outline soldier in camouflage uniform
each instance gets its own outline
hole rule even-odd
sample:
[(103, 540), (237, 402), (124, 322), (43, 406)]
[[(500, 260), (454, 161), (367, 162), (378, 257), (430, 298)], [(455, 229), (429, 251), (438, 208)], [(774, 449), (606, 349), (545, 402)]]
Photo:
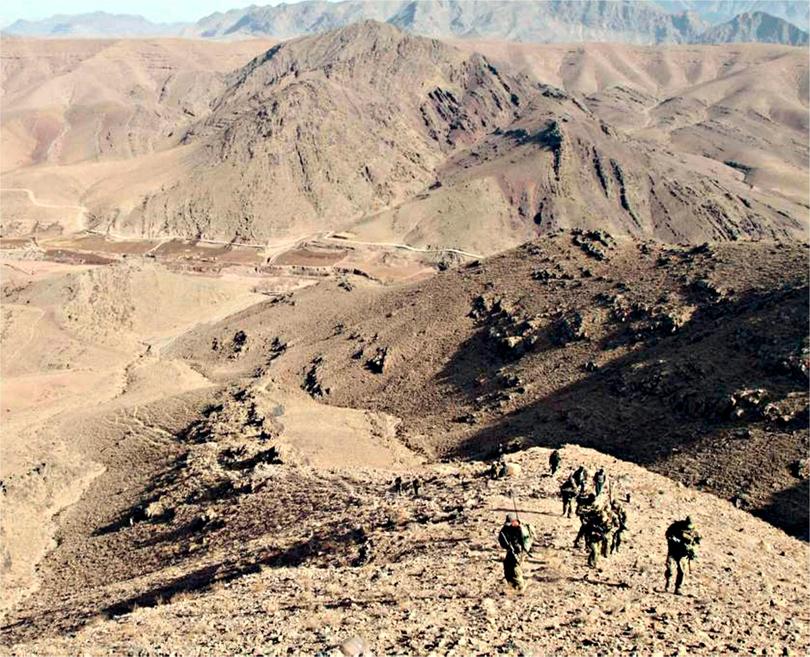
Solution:
[(590, 476), (589, 472), (585, 466), (580, 466), (573, 472), (572, 476), (579, 489), (579, 493), (584, 493), (585, 489), (588, 484)]
[(551, 452), (549, 459), (550, 473), (553, 477), (555, 475), (558, 469), (561, 462), (561, 455), (559, 450), (556, 449)]
[(603, 556), (607, 557), (607, 548), (610, 531), (610, 520), (608, 510), (602, 507), (592, 507), (584, 516), (582, 531), (588, 551), (588, 564), (592, 569), (597, 567), (600, 550)]
[(500, 546), (507, 551), (503, 559), (504, 577), (509, 584), (519, 591), (523, 591), (526, 587), (521, 564), (531, 546), (530, 542), (516, 514), (510, 513), (506, 515), (506, 520), (500, 531), (498, 538)]
[(673, 522), (666, 531), (667, 547), (667, 555), (665, 573), (665, 590), (668, 590), (672, 573), (672, 562), (676, 564), (677, 571), (674, 590), (675, 594), (680, 595), (684, 576), (684, 571), (681, 563), (684, 558), (690, 562), (697, 557), (697, 547), (701, 541), (701, 537), (692, 522), (691, 518), (688, 516), (683, 520)]
[(611, 506), (614, 529), (610, 549), (610, 553), (618, 552), (622, 541), (622, 535), (627, 529), (626, 523), (627, 519), (627, 514), (622, 504), (617, 500), (612, 500)]
[(580, 528), (574, 542), (574, 547), (579, 547), (581, 541), (586, 535), (586, 521), (588, 516), (595, 508), (596, 497), (593, 494), (581, 493), (576, 498), (577, 502), (576, 513), (580, 520)]
[(573, 510), (573, 501), (577, 494), (577, 485), (571, 476), (561, 485), (560, 494), (563, 504), (562, 515), (570, 518)]
[(596, 472), (593, 479), (594, 486), (594, 490), (597, 496), (601, 494), (605, 486), (607, 480), (607, 476), (604, 469), (600, 467)]

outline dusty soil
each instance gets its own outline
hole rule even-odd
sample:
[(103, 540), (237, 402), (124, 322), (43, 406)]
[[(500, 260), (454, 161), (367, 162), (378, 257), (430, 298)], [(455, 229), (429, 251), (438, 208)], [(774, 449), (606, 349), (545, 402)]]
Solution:
[[(338, 646), (355, 637), (376, 653), (501, 654), (599, 653), (706, 654), (803, 652), (808, 646), (806, 545), (709, 494), (691, 491), (649, 471), (582, 448), (565, 447), (563, 472), (579, 464), (608, 469), (617, 493), (632, 492), (625, 548), (594, 571), (587, 567), (584, 551), (571, 547), (578, 521), (559, 517), (558, 479), (546, 476), (548, 450), (532, 449), (509, 458), (524, 469), (517, 479), (489, 481), (482, 465), (454, 462), (401, 471), (405, 478), (418, 475), (423, 482), (419, 498), (391, 492), (392, 473), (363, 467), (327, 470), (298, 466), (294, 460), (271, 466), (260, 475), (268, 482), (263, 490), (203, 505), (225, 524), (180, 532), (141, 525), (111, 528), (88, 543), (112, 543), (106, 551), (75, 552), (71, 578), (93, 569), (95, 558), (107, 561), (112, 575), (122, 567), (122, 546), (129, 545), (125, 560), (140, 564), (133, 579), (112, 583), (109, 576), (70, 590), (56, 571), (44, 597), (59, 600), (58, 606), (29, 605), (4, 632), (10, 654), (222, 654), (339, 654)], [(495, 537), (505, 512), (513, 510), (512, 491), (522, 520), (533, 523), (538, 540), (527, 568), (528, 589), (520, 596), (504, 588)], [(663, 592), (664, 531), (671, 519), (689, 513), (705, 538), (682, 597)], [(265, 532), (249, 533), (243, 519), (249, 513), (267, 525)], [(68, 523), (86, 523), (74, 512)]]

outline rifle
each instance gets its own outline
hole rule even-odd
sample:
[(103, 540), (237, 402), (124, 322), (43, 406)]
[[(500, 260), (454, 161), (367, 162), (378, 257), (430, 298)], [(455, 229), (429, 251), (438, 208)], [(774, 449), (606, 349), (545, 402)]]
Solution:
[(510, 496), (512, 500), (513, 504), (513, 508), (518, 522), (520, 522), (519, 516), (515, 499), (514, 490), (513, 486), (510, 489)]

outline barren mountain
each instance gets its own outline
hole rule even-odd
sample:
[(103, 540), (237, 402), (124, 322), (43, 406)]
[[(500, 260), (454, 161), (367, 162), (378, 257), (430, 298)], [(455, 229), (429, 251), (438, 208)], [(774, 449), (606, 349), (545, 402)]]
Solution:
[(708, 23), (714, 25), (725, 22), (740, 14), (759, 11), (784, 19), (806, 31), (810, 26), (810, 5), (802, 0), (654, 0), (656, 4), (671, 13), (692, 12)]
[(806, 54), (793, 48), (749, 45), (721, 49), (686, 46), (660, 49), (598, 44), (583, 47), (534, 45), (486, 41), (457, 41), (456, 45), (483, 53), (490, 59), (557, 86), (578, 97), (603, 121), (624, 133), (667, 150), (707, 158), (743, 180), (754, 189), (785, 196), (807, 206), (808, 67)]
[(334, 3), (320, 0), (308, 0), (288, 5), (254, 6), (206, 17), (187, 30), (185, 34), (208, 37), (217, 37), (248, 34), (286, 37), (337, 28), (359, 20), (370, 19), (388, 22), (404, 30), (431, 37), (482, 37), (540, 42), (599, 41), (623, 41), (637, 43), (686, 42), (703, 30), (703, 25), (688, 15), (671, 15), (651, 3), (625, 0), (614, 2), (556, 0), (544, 2), (493, 0), (387, 0), (383, 2), (365, 2), (361, 0), (346, 0)]
[(92, 13), (67, 15), (61, 14), (42, 20), (18, 20), (2, 30), (8, 34), (26, 37), (127, 37), (168, 36), (177, 35), (186, 25), (182, 23), (154, 23), (138, 15), (120, 14), (113, 14), (102, 11), (97, 11)]
[(177, 142), (171, 136), (194, 121), (196, 116), (207, 113), (209, 101), (224, 89), (223, 75), (242, 65), (273, 44), (266, 41), (248, 41), (231, 44), (202, 43), (176, 40), (49, 40), (11, 39), (4, 42), (1, 56), (3, 171), (34, 165), (61, 165), (136, 157)]
[(748, 13), (743, 13), (724, 23), (712, 27), (700, 36), (699, 41), (703, 43), (744, 43), (748, 42), (769, 43), (779, 43), (794, 46), (807, 46), (810, 38), (807, 32), (782, 19), (760, 11)]
[[(179, 36), (228, 39), (250, 37), (286, 38), (336, 29), (365, 19), (388, 22), (406, 31), (436, 38), (487, 38), (539, 43), (618, 42), (639, 44), (684, 43), (724, 43), (730, 40), (803, 45), (801, 34), (810, 27), (807, 3), (795, 1), (733, 0), (692, 2), (688, 0), (620, 0), (609, 2), (594, 0), (403, 0), (344, 0), (340, 2), (305, 0), (297, 3), (247, 7), (211, 14), (192, 24), (155, 24), (139, 16), (109, 14), (104, 12), (74, 15), (58, 15), (39, 21), (17, 21), (3, 30), (8, 35), (36, 37), (116, 37)], [(769, 16), (759, 29), (739, 28), (750, 12)], [(728, 22), (721, 30), (713, 27)]]
[[(644, 44), (756, 42), (806, 45), (804, 34), (808, 24), (807, 8), (801, 2), (735, 2), (711, 3), (619, 1), (614, 2), (553, 0), (534, 2), (526, 0), (388, 0), (381, 2), (350, 0), (336, 3), (309, 0), (289, 5), (255, 6), (210, 15), (185, 30), (185, 34), (207, 38), (263, 35), (283, 38), (326, 31), (367, 19), (387, 22), (411, 33), (440, 38), (478, 38), (540, 43), (613, 42)], [(752, 12), (758, 15), (752, 27), (750, 16)]]
[[(84, 206), (91, 227), (136, 235), (173, 235), (254, 241), (297, 238), (330, 230), (355, 230), (362, 239), (455, 247), (475, 253), (491, 253), (560, 226), (608, 227), (615, 232), (680, 240), (799, 235), (806, 229), (806, 191), (799, 185), (806, 168), (806, 90), (800, 78), (805, 63), (793, 51), (719, 57), (712, 50), (711, 66), (732, 62), (737, 74), (706, 73), (689, 83), (694, 57), (708, 57), (701, 49), (670, 57), (665, 69), (649, 68), (652, 80), (674, 70), (682, 81), (676, 93), (697, 96), (688, 103), (715, 103), (711, 112), (685, 115), (671, 96), (635, 93), (647, 83), (627, 69), (646, 53), (613, 51), (614, 61), (624, 54), (627, 89), (605, 86), (602, 96), (584, 98), (545, 84), (546, 76), (454, 47), (401, 32), (390, 25), (368, 22), (324, 34), (280, 44), (226, 78), (210, 72), (190, 73), (191, 78), (159, 75), (143, 93), (155, 104), (139, 140), (129, 129), (129, 113), (111, 121), (129, 134), (125, 142), (110, 131), (94, 150), (143, 155), (92, 166), (23, 167), (7, 177), (4, 187), (32, 191), (46, 203)], [(759, 132), (767, 119), (757, 87), (777, 83), (777, 72), (788, 86), (767, 101), (779, 129)], [(72, 132), (43, 135), (38, 157), (47, 159)], [(15, 98), (8, 116), (20, 116), (18, 142), (24, 154), (26, 115)], [(595, 51), (585, 50), (577, 58), (582, 67), (589, 66)], [(644, 123), (627, 119), (628, 110), (650, 116)], [(38, 93), (47, 93), (52, 84), (45, 82)], [(161, 121), (179, 120), (171, 130)], [(31, 93), (21, 94), (23, 108)]]
[(388, 24), (365, 22), (318, 36), (282, 43), (231, 76), (228, 89), (213, 103), (213, 112), (183, 135), (180, 147), (187, 149), (185, 169), (176, 183), (146, 196), (134, 211), (116, 221), (116, 228), (150, 234), (166, 233), (257, 240), (341, 227), (371, 211), (405, 200), (433, 183), (435, 170), (448, 154), (476, 141), (492, 130), (505, 127), (518, 115), (521, 99), (530, 95), (531, 82), (501, 75), (478, 54), (467, 55), (440, 42), (408, 36)]

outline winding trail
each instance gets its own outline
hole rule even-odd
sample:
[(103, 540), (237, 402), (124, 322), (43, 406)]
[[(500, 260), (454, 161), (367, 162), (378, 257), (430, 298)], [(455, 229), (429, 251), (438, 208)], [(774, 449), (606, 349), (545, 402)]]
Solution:
[(415, 247), (405, 244), (397, 243), (361, 241), (333, 236), (333, 234), (325, 234), (322, 239), (334, 241), (342, 243), (347, 243), (374, 246), (382, 246), (407, 250), (419, 253), (454, 253), (463, 256), (478, 259), (485, 257), (485, 256), (457, 249), (449, 248), (443, 248), (431, 249)]
[[(191, 238), (179, 235), (160, 235), (160, 242), (147, 253), (153, 253), (166, 243), (173, 240), (192, 240), (196, 243), (208, 244), (222, 246), (242, 246), (275, 251), (269, 258), (268, 262), (271, 263), (285, 250), (296, 247), (305, 242), (312, 240), (325, 240), (348, 244), (386, 247), (411, 251), (417, 253), (453, 253), (467, 258), (479, 259), (486, 256), (462, 250), (451, 248), (421, 248), (402, 243), (363, 241), (340, 237), (335, 237), (334, 233), (324, 232), (317, 232), (298, 237), (280, 244), (242, 242), (197, 238)], [(28, 188), (0, 188), (0, 192), (14, 192), (26, 194), (30, 202), (36, 206), (46, 208), (68, 208), (77, 210), (76, 219), (76, 231), (82, 231), (91, 234), (119, 240), (135, 239), (134, 237), (90, 228), (86, 226), (85, 218), (88, 210), (86, 206), (78, 205), (46, 203), (38, 200), (32, 190)]]
[(67, 208), (76, 210), (75, 223), (74, 230), (78, 231), (86, 229), (86, 220), (87, 209), (84, 205), (61, 204), (55, 204), (39, 201), (36, 197), (33, 191), (29, 188), (0, 188), (0, 192), (13, 192), (26, 194), (32, 205), (39, 207), (56, 209), (59, 208)]
[[(319, 240), (330, 241), (345, 244), (352, 244), (393, 248), (406, 250), (417, 253), (454, 253), (466, 257), (477, 259), (484, 258), (484, 255), (474, 253), (452, 248), (437, 248), (433, 249), (416, 247), (401, 243), (362, 241), (339, 237), (335, 237), (333, 233), (318, 232), (302, 236), (281, 244), (255, 243), (207, 239), (176, 235), (162, 235), (160, 243), (146, 253), (154, 253), (162, 246), (172, 240), (187, 241), (193, 241), (197, 243), (227, 246), (236, 246), (258, 248), (275, 251), (268, 259), (268, 264), (272, 264), (277, 257), (290, 248), (294, 248), (306, 242)], [(137, 239), (133, 237), (116, 234), (109, 231), (105, 232), (93, 229), (85, 229), (87, 233), (120, 240)]]

